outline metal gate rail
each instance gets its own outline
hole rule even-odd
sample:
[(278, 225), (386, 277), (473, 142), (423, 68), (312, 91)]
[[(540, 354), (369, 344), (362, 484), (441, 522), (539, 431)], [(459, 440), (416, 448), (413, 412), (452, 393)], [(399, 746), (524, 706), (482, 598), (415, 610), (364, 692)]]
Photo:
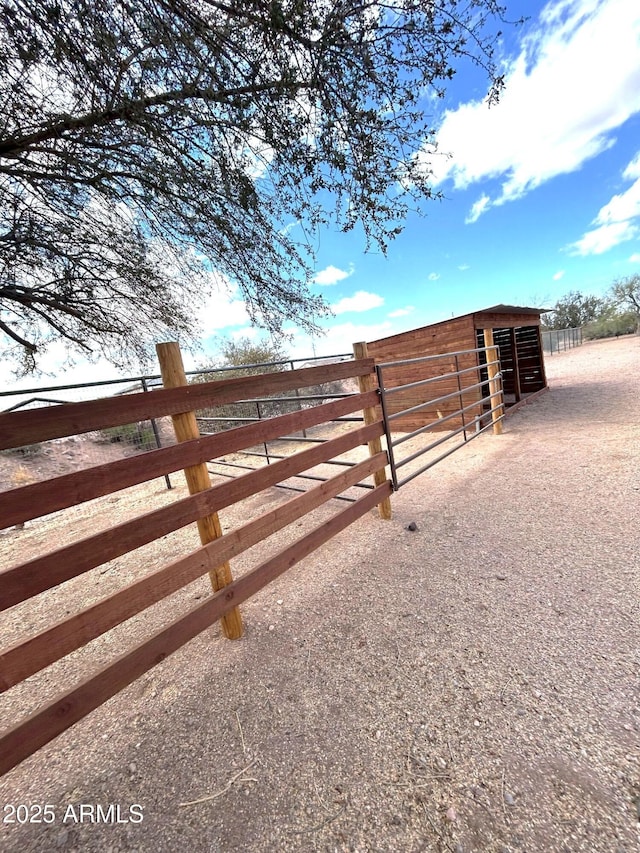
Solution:
[[(196, 415), (196, 421), (205, 428), (201, 432), (202, 437), (215, 434), (206, 430), (209, 425), (228, 422), (243, 424), (258, 422), (270, 418), (265, 413), (265, 404), (294, 404), (298, 409), (302, 408), (302, 404), (310, 402), (320, 403), (353, 396), (353, 392), (330, 392), (319, 394), (300, 394), (296, 388), (296, 395), (286, 396), (254, 397), (236, 401), (235, 405), (251, 404), (255, 406), (256, 416), (240, 416), (224, 415), (214, 416)], [(302, 430), (302, 435), (286, 435), (268, 442), (261, 442), (264, 452), (247, 449), (237, 451), (238, 456), (264, 459), (269, 466), (273, 460), (280, 460), (288, 458), (290, 454), (281, 454), (272, 451), (271, 447), (282, 442), (296, 442), (306, 444), (321, 444), (329, 442), (330, 438), (315, 438), (309, 437), (306, 430)], [(208, 473), (233, 479), (240, 475), (223, 470), (232, 469), (243, 471), (254, 471), (259, 469), (254, 465), (229, 461), (225, 459), (213, 459), (208, 462)], [(330, 478), (319, 474), (299, 473), (286, 479), (297, 481), (327, 482)], [(363, 415), (357, 416), (343, 416), (332, 419), (327, 423), (364, 423)], [(356, 462), (340, 460), (328, 460), (322, 465), (354, 468)], [(306, 488), (283, 482), (274, 487), (296, 492), (306, 492)], [(369, 490), (375, 489), (373, 484), (359, 482), (350, 488)], [(355, 504), (357, 498), (347, 495), (339, 495), (333, 499)]]
[[(502, 377), (497, 347), (483, 347), (474, 349), (445, 353), (438, 355), (378, 364), (376, 370), (387, 443), (391, 475), (394, 491), (434, 466), (504, 418), (504, 405), (502, 387)], [(401, 385), (388, 387), (385, 383), (385, 370), (398, 367), (438, 361), (446, 358), (455, 360), (456, 370)], [(457, 390), (426, 399), (418, 404), (396, 412), (390, 412), (389, 399), (395, 394), (428, 386), (436, 382), (445, 382), (455, 380), (457, 384)], [(394, 438), (392, 432), (392, 423), (408, 415), (414, 415), (436, 405), (458, 398), (459, 404), (458, 408), (404, 435)], [(455, 419), (461, 420), (461, 426), (455, 427), (442, 436), (401, 459), (397, 458), (396, 447), (430, 430), (441, 429), (442, 425)], [(464, 439), (400, 480), (398, 476), (399, 469), (461, 434)], [(473, 367), (459, 368), (459, 357), (476, 355), (477, 362)], [(466, 386), (461, 385), (460, 377), (473, 372), (477, 373), (478, 381)], [(464, 396), (476, 391), (473, 402), (465, 404)], [(490, 389), (488, 395), (478, 391), (488, 385)], [(466, 416), (472, 409), (476, 413), (467, 420)], [(486, 361), (480, 363), (480, 352), (485, 355)]]

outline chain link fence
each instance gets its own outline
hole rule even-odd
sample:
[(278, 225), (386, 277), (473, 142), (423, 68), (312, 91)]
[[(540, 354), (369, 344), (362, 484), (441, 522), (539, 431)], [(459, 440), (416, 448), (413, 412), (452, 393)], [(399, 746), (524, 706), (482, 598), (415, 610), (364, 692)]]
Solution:
[(583, 344), (583, 331), (581, 327), (573, 328), (557, 330), (544, 330), (541, 332), (543, 351), (552, 355)]

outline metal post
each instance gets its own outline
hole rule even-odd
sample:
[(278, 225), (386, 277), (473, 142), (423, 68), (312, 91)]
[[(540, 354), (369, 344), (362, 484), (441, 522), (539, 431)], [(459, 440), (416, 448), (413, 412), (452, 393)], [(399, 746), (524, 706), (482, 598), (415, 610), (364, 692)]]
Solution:
[[(269, 453), (268, 446), (267, 442), (263, 442), (263, 447), (264, 447), (267, 464), (268, 466), (270, 463), (270, 458)], [(256, 407), (258, 419), (262, 419), (262, 415), (260, 407), (260, 403), (256, 400)]]
[(464, 440), (467, 441), (467, 436), (465, 418), (464, 411), (461, 411), (464, 409), (464, 405), (462, 393), (462, 388), (460, 379), (459, 368), (459, 359), (458, 355), (455, 355), (455, 366), (458, 389), (460, 393), (459, 396), (461, 413), (461, 420), (463, 428), (463, 432)]
[[(152, 418), (150, 422), (152, 427), (157, 448), (160, 449), (162, 447), (158, 428), (157, 427), (156, 420)], [(168, 474), (165, 474), (164, 477), (167, 489), (170, 490), (173, 488)], [(141, 380), (142, 387), (144, 392), (148, 392), (149, 391), (146, 379), (144, 376)]]
[(377, 379), (386, 440), (392, 483), (395, 492), (399, 487), (394, 453), (393, 442), (390, 427), (390, 423), (387, 410), (386, 397), (382, 372), (382, 368), (377, 364), (375, 368)]

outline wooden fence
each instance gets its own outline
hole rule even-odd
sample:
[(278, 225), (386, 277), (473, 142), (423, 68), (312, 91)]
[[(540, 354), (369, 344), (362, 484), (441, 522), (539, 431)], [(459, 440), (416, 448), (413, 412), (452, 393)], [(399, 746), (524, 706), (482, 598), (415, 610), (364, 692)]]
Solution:
[[(243, 602), (375, 506), (387, 516), (392, 486), (385, 473), (387, 454), (381, 450), (380, 437), (384, 434), (372, 358), (348, 362), (164, 389), (156, 391), (0, 415), (0, 451), (171, 414), (176, 428), (194, 410), (308, 387), (324, 382), (357, 378), (360, 393), (206, 437), (189, 437), (189, 431), (178, 434), (179, 444), (0, 493), (0, 528), (10, 527), (185, 468), (192, 495), (0, 572), (0, 610), (5, 610), (189, 524), (198, 522), (203, 546), (180, 559), (148, 573), (113, 594), (0, 651), (0, 690), (6, 691), (209, 572), (215, 593), (152, 636), (20, 721), (0, 736), (0, 773), (5, 773), (218, 620), (228, 617)], [(325, 442), (221, 484), (203, 484), (195, 475), (207, 461), (362, 411), (366, 422)], [(319, 485), (223, 535), (213, 521), (220, 510), (362, 445), (369, 444), (369, 456)], [(222, 568), (229, 560), (370, 476), (375, 480), (363, 496), (286, 548), (235, 580)], [(243, 627), (239, 617), (226, 633), (236, 637)], [(168, 380), (168, 371), (164, 383), (181, 384), (180, 376)]]

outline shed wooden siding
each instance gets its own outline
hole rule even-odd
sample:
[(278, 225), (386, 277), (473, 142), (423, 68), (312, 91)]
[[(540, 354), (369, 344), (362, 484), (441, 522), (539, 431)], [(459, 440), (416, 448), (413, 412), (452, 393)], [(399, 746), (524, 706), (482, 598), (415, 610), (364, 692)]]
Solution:
[[(466, 315), (461, 317), (368, 343), (368, 354), (378, 363), (418, 358), (476, 348), (473, 315)], [(456, 368), (455, 357), (384, 369), (384, 387), (394, 387), (455, 372)], [(427, 399), (434, 399), (458, 391), (458, 380), (454, 377), (440, 380), (428, 385), (389, 395), (387, 402), (389, 415), (420, 404)], [(456, 411), (461, 407), (459, 397), (455, 397), (392, 422), (394, 431), (407, 432), (412, 431)], [(475, 371), (460, 375), (460, 384), (463, 390), (477, 383), (479, 378)], [(458, 356), (458, 368), (462, 369), (477, 366), (476, 354)], [(480, 388), (465, 392), (463, 399), (465, 407), (480, 399)], [(445, 422), (442, 428), (451, 429), (461, 425), (461, 418), (453, 418)], [(467, 422), (482, 411), (479, 405), (466, 413), (465, 418)]]
[(473, 319), (473, 324), (476, 329), (492, 328), (492, 329), (503, 328), (516, 328), (528, 326), (540, 326), (540, 315), (536, 309), (530, 309), (529, 311), (497, 312), (489, 310), (476, 312), (470, 315)]

